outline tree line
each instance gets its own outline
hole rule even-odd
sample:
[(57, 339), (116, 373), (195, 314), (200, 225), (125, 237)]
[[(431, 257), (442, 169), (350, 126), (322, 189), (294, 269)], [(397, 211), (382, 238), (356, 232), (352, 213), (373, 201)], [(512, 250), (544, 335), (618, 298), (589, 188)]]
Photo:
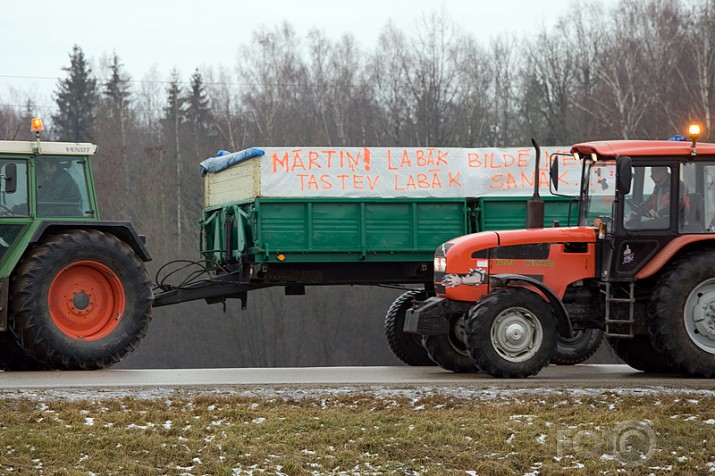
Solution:
[[(383, 28), (373, 51), (363, 50), (350, 34), (334, 40), (315, 30), (300, 38), (289, 23), (255, 31), (249, 44), (241, 45), (236, 66), (215, 65), (204, 70), (196, 69), (187, 80), (174, 70), (166, 81), (156, 81), (156, 71), (149, 71), (143, 80), (133, 80), (117, 52), (93, 66), (79, 45), (74, 46), (54, 92), (55, 110), (46, 120), (46, 139), (97, 143), (100, 149), (93, 167), (103, 218), (130, 220), (147, 236), (157, 264), (173, 258), (198, 258), (198, 223), (202, 205), (202, 183), (197, 173), (198, 162), (222, 149), (234, 151), (251, 146), (358, 146), (473, 147), (526, 145), (533, 136), (543, 145), (567, 145), (578, 141), (623, 138), (663, 139), (685, 130), (686, 123), (697, 120), (704, 128), (703, 140), (711, 136), (715, 98), (715, 0), (625, 0), (609, 11), (598, 2), (581, 2), (560, 16), (554, 27), (537, 29), (520, 37), (504, 34), (483, 45), (441, 11), (423, 15), (418, 29), (408, 33), (389, 23)], [(22, 107), (0, 106), (0, 139), (30, 139), (29, 120), (39, 110), (31, 97)]]
[[(97, 75), (78, 44), (69, 54), (70, 62), (55, 89), (56, 112), (48, 119), (53, 139), (96, 142), (101, 148), (96, 174), (102, 189), (126, 198), (127, 203), (105, 202), (105, 215), (124, 216), (145, 223), (155, 221), (155, 213), (164, 221), (173, 221), (180, 250), (189, 242), (200, 205), (201, 185), (195, 174), (197, 161), (215, 154), (218, 149), (238, 150), (247, 146), (307, 145), (484, 147), (525, 145), (534, 136), (544, 145), (564, 145), (579, 141), (612, 138), (666, 138), (683, 131), (689, 121), (701, 122), (708, 137), (715, 105), (715, 0), (626, 0), (610, 11), (598, 3), (582, 3), (559, 17), (555, 27), (526, 34), (524, 38), (502, 35), (484, 47), (467, 31), (461, 31), (443, 10), (423, 15), (419, 28), (408, 34), (389, 23), (383, 28), (374, 51), (363, 51), (349, 34), (333, 41), (317, 30), (299, 38), (289, 24), (254, 31), (252, 43), (240, 46), (239, 60), (233, 72), (222, 65), (195, 72), (185, 82), (175, 70), (167, 82), (133, 81), (116, 52), (101, 64)], [(27, 135), (25, 121), (34, 113), (31, 99), (23, 110), (5, 107), (0, 110), (0, 133), (5, 138)], [(147, 215), (142, 209), (157, 207)], [(149, 193), (136, 194), (137, 187)]]

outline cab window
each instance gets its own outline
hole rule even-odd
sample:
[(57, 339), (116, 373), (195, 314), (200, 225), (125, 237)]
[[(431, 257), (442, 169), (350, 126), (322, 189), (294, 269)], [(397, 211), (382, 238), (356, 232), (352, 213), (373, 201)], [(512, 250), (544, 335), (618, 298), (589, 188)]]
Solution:
[(27, 161), (19, 159), (0, 159), (0, 217), (22, 217), (29, 216), (27, 169)]
[(650, 166), (648, 167), (634, 167), (633, 183), (629, 194), (625, 196), (625, 212), (624, 228), (628, 230), (661, 229), (667, 229), (670, 225), (670, 206), (672, 182), (671, 177), (671, 166)]
[(37, 158), (37, 178), (36, 182), (37, 214), (42, 217), (85, 217), (89, 209), (87, 183), (84, 170), (83, 161), (75, 158), (43, 156)]
[(686, 233), (715, 233), (715, 164), (697, 162), (693, 161), (683, 164), (681, 168), (681, 181), (685, 186), (685, 191), (681, 195), (681, 206), (682, 212), (679, 223), (679, 231)]

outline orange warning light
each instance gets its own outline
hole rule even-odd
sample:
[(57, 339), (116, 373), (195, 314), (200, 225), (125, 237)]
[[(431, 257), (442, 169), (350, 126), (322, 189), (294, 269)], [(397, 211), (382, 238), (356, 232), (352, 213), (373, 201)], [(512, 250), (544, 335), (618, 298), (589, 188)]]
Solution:
[(693, 124), (689, 126), (688, 132), (690, 136), (695, 141), (700, 134), (701, 130), (700, 126), (696, 124)]
[(33, 118), (31, 122), (31, 131), (34, 132), (40, 132), (44, 130), (43, 126), (42, 121), (40, 118)]

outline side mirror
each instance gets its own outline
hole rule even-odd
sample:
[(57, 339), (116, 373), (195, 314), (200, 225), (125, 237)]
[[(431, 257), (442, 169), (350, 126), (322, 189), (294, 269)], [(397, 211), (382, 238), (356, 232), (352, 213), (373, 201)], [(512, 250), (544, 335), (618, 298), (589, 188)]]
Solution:
[(3, 190), (7, 193), (15, 193), (17, 189), (17, 167), (15, 163), (10, 163), (5, 166), (5, 168), (3, 176), (5, 185)]
[(622, 156), (617, 158), (616, 175), (617, 173), (616, 183), (617, 191), (621, 194), (625, 195), (630, 192), (632, 179), (632, 159), (628, 156)]
[(559, 163), (558, 156), (552, 160), (549, 173), (551, 184), (554, 190), (558, 192), (559, 170)]

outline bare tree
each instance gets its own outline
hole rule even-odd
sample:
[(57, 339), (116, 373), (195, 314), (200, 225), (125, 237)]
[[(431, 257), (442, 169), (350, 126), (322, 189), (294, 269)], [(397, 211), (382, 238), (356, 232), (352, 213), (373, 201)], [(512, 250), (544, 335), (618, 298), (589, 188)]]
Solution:
[(243, 108), (237, 93), (236, 82), (225, 68), (219, 67), (217, 74), (210, 70), (206, 74), (206, 90), (211, 103), (215, 126), (220, 139), (220, 147), (233, 151), (237, 151), (245, 146), (245, 122), (242, 118)]
[(461, 67), (465, 59), (464, 50), (461, 46), (462, 38), (455, 25), (447, 16), (445, 10), (423, 17), (420, 29), (420, 34), (413, 37), (408, 54), (403, 56), (402, 60), (406, 75), (406, 83), (412, 102), (412, 110), (413, 120), (416, 126), (416, 145), (425, 146), (435, 146), (449, 143), (459, 91)]
[(488, 143), (488, 134), (491, 125), (492, 99), (489, 92), (494, 81), (493, 66), (488, 55), (473, 39), (466, 37), (463, 42), (464, 54), (465, 58), (462, 64), (462, 73), (459, 78), (459, 99), (453, 127), (454, 132), (453, 145), (464, 147), (477, 147)]
[(647, 81), (643, 76), (644, 47), (638, 37), (634, 36), (630, 25), (637, 20), (633, 17), (636, 13), (629, 2), (620, 6), (612, 21), (604, 39), (603, 48), (594, 59), (594, 75), (597, 82), (591, 97), (593, 103), (590, 108), (585, 110), (606, 126), (610, 133), (625, 139), (635, 137), (640, 128), (642, 120), (654, 100), (647, 87)]
[(264, 30), (254, 33), (253, 48), (245, 48), (239, 66), (239, 76), (249, 85), (241, 98), (244, 103), (257, 132), (265, 145), (295, 144), (295, 127), (301, 123), (301, 111), (295, 106), (299, 98), (298, 93), (306, 80), (305, 67), (299, 53), (299, 41), (294, 30), (285, 22), (281, 27), (271, 30)]
[(544, 124), (538, 135), (544, 144), (556, 144), (567, 143), (572, 140), (568, 133), (571, 128), (569, 126), (575, 115), (572, 104), (574, 95), (574, 73), (576, 61), (573, 52), (569, 49), (566, 37), (562, 33), (558, 26), (553, 33), (543, 30), (538, 33), (535, 39), (527, 41), (525, 45), (526, 58), (524, 79), (525, 83), (522, 104), (525, 118), (531, 119), (532, 129), (538, 128), (537, 124)]
[(396, 28), (394, 24), (388, 23), (379, 36), (377, 48), (370, 61), (370, 81), (373, 85), (375, 99), (383, 111), (382, 120), (376, 145), (389, 146), (402, 145), (408, 145), (408, 136), (412, 126), (408, 103), (405, 93), (408, 81), (403, 59), (407, 53), (407, 42), (404, 34)]
[(689, 25), (681, 48), (683, 61), (685, 65), (677, 70), (693, 109), (691, 113), (691, 118), (702, 120), (705, 129), (704, 133), (712, 137), (713, 117), (713, 111), (715, 107), (715, 0), (696, 0), (689, 13)]
[(684, 9), (681, 0), (653, 0), (643, 1), (629, 0), (622, 5), (629, 16), (628, 32), (640, 46), (639, 51), (642, 56), (638, 74), (638, 84), (650, 100), (649, 107), (641, 123), (639, 132), (644, 135), (656, 138), (668, 137), (681, 128), (683, 110), (682, 108), (684, 92), (682, 83), (664, 78), (677, 78), (680, 71), (679, 59), (683, 51), (685, 28), (684, 20), (687, 16), (682, 14)]
[(572, 53), (574, 61), (574, 88), (572, 102), (577, 111), (573, 120), (569, 124), (569, 133), (577, 140), (604, 137), (606, 127), (597, 100), (597, 86), (599, 82), (596, 72), (599, 67), (598, 59), (602, 54), (607, 42), (606, 34), (608, 29), (603, 6), (600, 2), (591, 1), (587, 3), (580, 3), (580, 8), (574, 9), (561, 20), (558, 31), (564, 35), (567, 49)]
[(518, 73), (517, 39), (513, 36), (502, 35), (491, 41), (491, 59), (493, 75), (491, 94), (493, 99), (492, 106), (492, 126), (487, 137), (488, 145), (495, 146), (504, 146), (516, 143), (513, 139), (519, 133), (518, 129), (520, 125), (516, 119), (519, 115), (515, 113), (516, 103), (516, 80)]

